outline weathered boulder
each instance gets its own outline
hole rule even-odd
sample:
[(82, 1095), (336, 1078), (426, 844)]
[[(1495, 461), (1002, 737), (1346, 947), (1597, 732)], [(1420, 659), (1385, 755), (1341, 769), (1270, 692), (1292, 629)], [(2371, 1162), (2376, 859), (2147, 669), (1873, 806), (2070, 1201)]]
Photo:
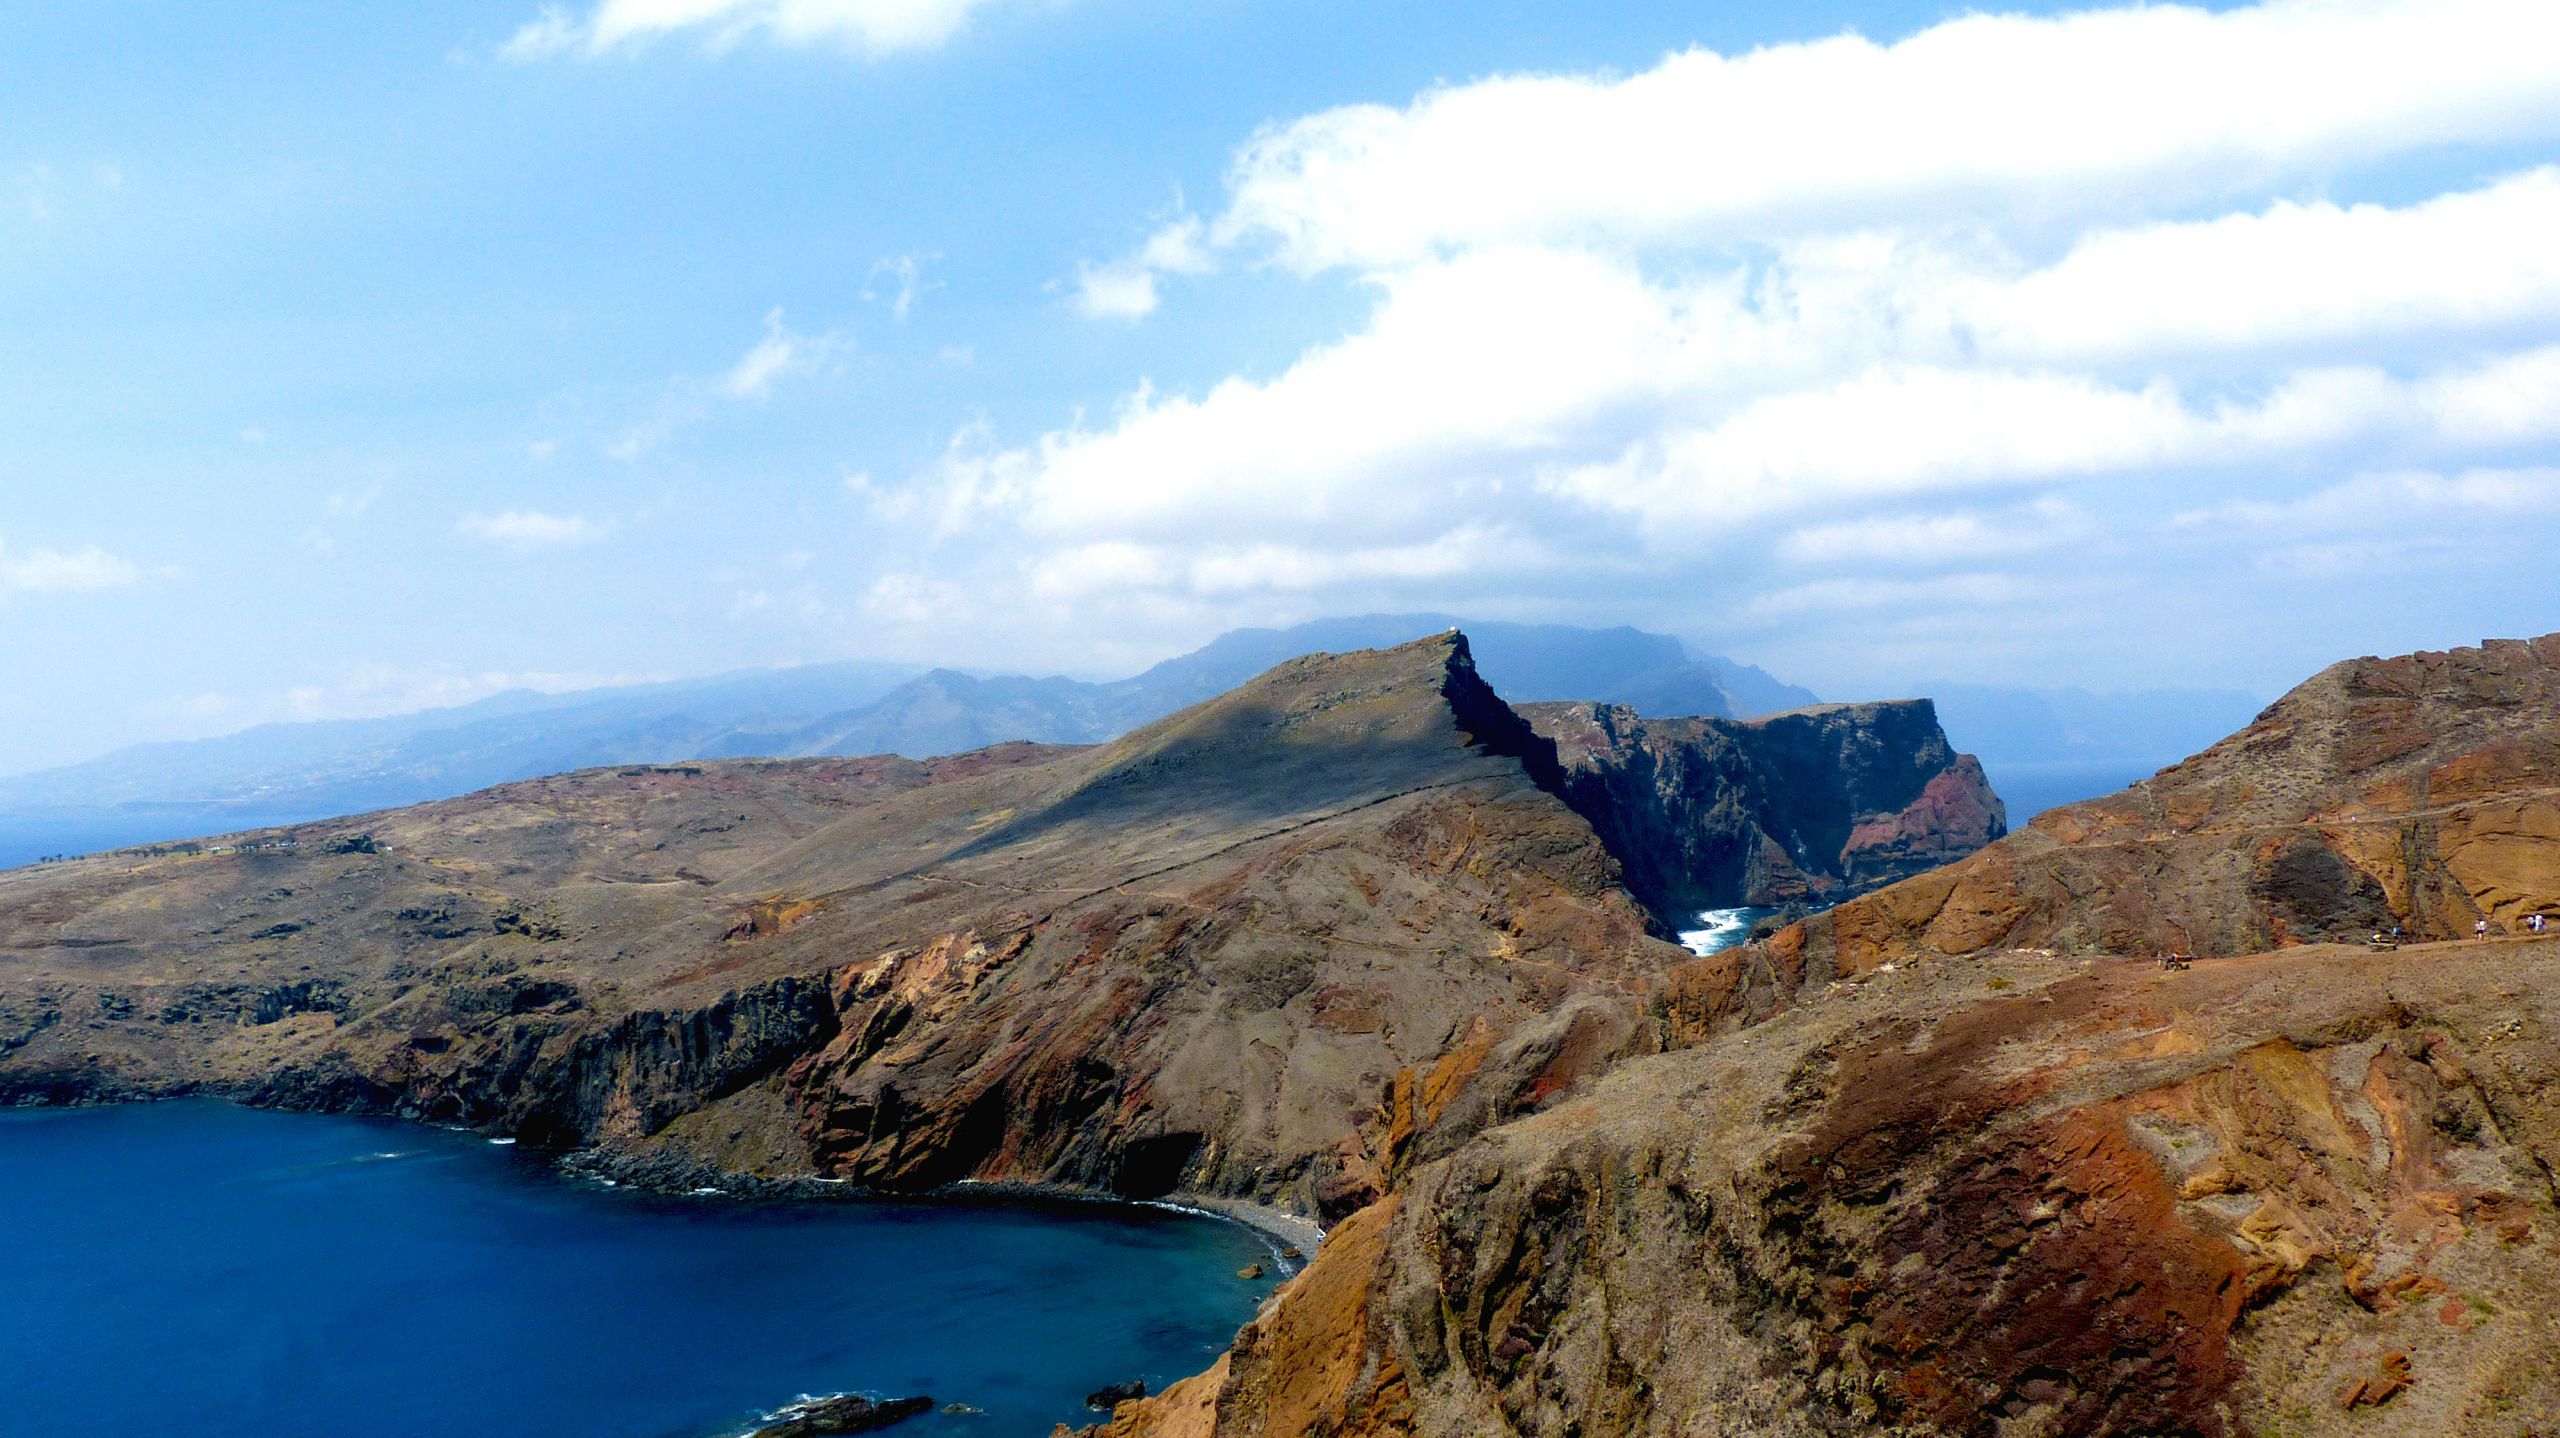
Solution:
[(748, 1438), (832, 1438), (880, 1430), (934, 1409), (934, 1399), (923, 1395), (883, 1401), (849, 1394), (805, 1400), (780, 1409), (768, 1422), (753, 1431)]

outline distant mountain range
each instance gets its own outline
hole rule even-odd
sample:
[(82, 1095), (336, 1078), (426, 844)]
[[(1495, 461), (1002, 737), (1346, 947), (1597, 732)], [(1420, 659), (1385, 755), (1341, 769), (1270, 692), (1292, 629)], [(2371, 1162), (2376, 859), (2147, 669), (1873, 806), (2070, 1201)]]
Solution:
[[(83, 763), (0, 780), (0, 867), (34, 858), (433, 801), (509, 781), (603, 765), (754, 756), (791, 757), (893, 753), (920, 758), (1012, 740), (1095, 744), (1225, 691), (1282, 661), (1305, 653), (1385, 647), (1461, 623), (1447, 614), (1404, 614), (1322, 620), (1286, 629), (1240, 629), (1128, 679), (1099, 683), (858, 661), (552, 695), (510, 691), (469, 705), (388, 718), (267, 725), (220, 738), (132, 746)], [(1692, 655), (1678, 639), (1641, 630), (1468, 622), (1483, 671), (1505, 695), (1524, 700), (1590, 698), (1629, 704), (1647, 713), (1747, 717), (1816, 701), (1813, 694), (1744, 664)]]
[[(853, 661), (562, 694), (505, 693), (465, 706), (378, 719), (266, 725), (222, 738), (135, 746), (75, 765), (0, 780), (0, 868), (48, 854), (79, 852), (426, 802), (530, 777), (605, 765), (738, 757), (897, 754), (919, 759), (1011, 740), (1096, 744), (1221, 693), (1297, 655), (1387, 647), (1463, 623), (1456, 616), (1421, 612), (1326, 619), (1286, 628), (1241, 628), (1129, 678), (1103, 683)], [(2045, 807), (2111, 791), (2237, 727), (2257, 706), (2248, 696), (2183, 690), (2121, 696), (1942, 684), (1928, 688), (1957, 747), (1980, 755), (2018, 824)], [(1625, 705), (1645, 715), (1750, 718), (1818, 702), (1818, 695), (1754, 667), (1695, 653), (1675, 637), (1635, 629), (1464, 621), (1482, 674), (1510, 701), (1587, 700)]]

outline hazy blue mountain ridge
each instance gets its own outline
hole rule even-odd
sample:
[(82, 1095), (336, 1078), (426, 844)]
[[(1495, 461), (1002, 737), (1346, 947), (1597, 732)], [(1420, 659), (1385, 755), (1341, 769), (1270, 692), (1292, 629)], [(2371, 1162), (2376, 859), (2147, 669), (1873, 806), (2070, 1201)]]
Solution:
[[(528, 777), (604, 765), (761, 756), (892, 753), (922, 758), (1012, 740), (1095, 744), (1227, 690), (1297, 655), (1386, 647), (1456, 625), (1467, 630), (1481, 673), (1509, 701), (1588, 700), (1627, 705), (1646, 715), (1748, 718), (1819, 702), (1817, 694), (1750, 666), (1692, 652), (1679, 638), (1637, 629), (1481, 621), (1423, 613), (1345, 616), (1283, 628), (1240, 628), (1128, 678), (1102, 682), (851, 661), (560, 694), (508, 692), (464, 706), (376, 719), (266, 725), (222, 738), (133, 746), (81, 764), (0, 780), (0, 867), (37, 857), (425, 802)], [(2115, 789), (2239, 726), (2257, 706), (2249, 696), (2192, 689), (2133, 695), (1942, 685), (1927, 687), (1957, 748), (1980, 754), (2018, 823), (2045, 807)]]

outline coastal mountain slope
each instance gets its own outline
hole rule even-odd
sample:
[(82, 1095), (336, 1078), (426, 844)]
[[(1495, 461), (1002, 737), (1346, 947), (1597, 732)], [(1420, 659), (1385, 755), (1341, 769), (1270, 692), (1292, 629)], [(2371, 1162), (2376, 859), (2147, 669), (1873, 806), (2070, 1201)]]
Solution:
[(1764, 957), (1791, 982), (1861, 971), (1898, 958), (2030, 947), (2117, 954), (2242, 953), (2396, 929), (2421, 940), (2469, 936), (2479, 920), (2508, 933), (2533, 911), (2560, 911), (2560, 635), (2387, 659), (2361, 658), (2332, 666), (2286, 695), (2235, 736), (2117, 795), (2053, 811), (1974, 857), (1836, 909), (1771, 939)]
[(2560, 1411), (2560, 1210), (2549, 1175), (2560, 1165), (2560, 941), (2436, 945), (2420, 956), (2317, 947), (2200, 963), (2190, 971), (2029, 955), (1887, 973), (1694, 1049), (1628, 1060), (1559, 1105), (1486, 1132), (1343, 1224), (1209, 1372), (1116, 1410), (1103, 1438), (1337, 1438), (1740, 1434), (1812, 1438), (1864, 1433), (2328, 1438), (2382, 1433), (2529, 1438)]
[[(2529, 1438), (2560, 1406), (2560, 938), (2435, 939), (2401, 947), (2316, 941), (2323, 929), (2368, 922), (2367, 897), (2423, 935), (2560, 907), (2552, 817), (2555, 642), (2549, 639), (2335, 666), (2206, 754), (2116, 799), (2064, 810), (1966, 860), (1855, 900), (1753, 946), (1682, 966), (1660, 1002), (1665, 1052), (1631, 1056), (1551, 1106), (1480, 1132), (1346, 1221), (1209, 1372), (1114, 1411), (1103, 1438), (1513, 1434), (1971, 1434), (2331, 1438), (2386, 1433)], [(2152, 963), (2176, 925), (2226, 939), (2187, 968)]]
[[(1240, 629), (1130, 678), (1100, 683), (1061, 677), (992, 676), (873, 663), (826, 664), (559, 695), (506, 693), (463, 707), (381, 719), (267, 725), (223, 738), (139, 746), (64, 768), (0, 779), (0, 868), (37, 857), (442, 799), (491, 785), (591, 766), (745, 757), (800, 757), (892, 753), (921, 758), (1014, 741), (1101, 743), (1221, 693), (1298, 654), (1398, 645), (1457, 625), (1447, 615), (1411, 614), (1320, 620), (1287, 629)], [(1745, 665), (1692, 655), (1678, 639), (1631, 629), (1495, 623), (1470, 628), (1484, 672), (1506, 695), (1535, 699), (1588, 698), (1635, 704), (1650, 713), (1755, 714), (1812, 702), (1813, 696)]]
[(969, 1178), (1260, 1196), (1305, 1211), (1347, 1211), (1471, 1128), (1544, 1103), (1612, 1056), (1652, 1046), (1641, 997), (1683, 954), (1627, 891), (1601, 838), (1562, 798), (1553, 752), (1477, 676), (1464, 638), (1444, 634), (1393, 650), (1292, 661), (1241, 689), (1097, 749), (1012, 746), (929, 762), (887, 758), (622, 767), (529, 782), (418, 808), (0, 874), (0, 1098), (55, 1101), (214, 1090), (279, 1105), (381, 1110), (737, 1172), (816, 1174), (911, 1190)]

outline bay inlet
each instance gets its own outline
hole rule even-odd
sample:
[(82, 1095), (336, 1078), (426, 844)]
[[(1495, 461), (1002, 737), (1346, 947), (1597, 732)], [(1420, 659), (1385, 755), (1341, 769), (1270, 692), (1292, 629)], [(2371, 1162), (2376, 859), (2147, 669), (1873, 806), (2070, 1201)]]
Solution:
[(1235, 1276), (1270, 1255), (1266, 1242), (1236, 1224), (1139, 1206), (1065, 1202), (756, 1204), (676, 1199), (567, 1180), (536, 1156), (471, 1135), (384, 1120), (260, 1112), (203, 1100), (0, 1114), (0, 1249), (11, 1291), (0, 1307), (0, 1408), (10, 1430), (141, 1438), (181, 1428), (197, 1438), (444, 1438), (463, 1432), (544, 1434), (544, 1438), (702, 1438), (748, 1431), (762, 1414), (805, 1394), (927, 1395), (978, 1413), (929, 1412), (899, 1432), (1015, 1435), (1093, 1421), (1082, 1395), (1133, 1378), (1154, 1388), (1209, 1366), (1272, 1285)]

